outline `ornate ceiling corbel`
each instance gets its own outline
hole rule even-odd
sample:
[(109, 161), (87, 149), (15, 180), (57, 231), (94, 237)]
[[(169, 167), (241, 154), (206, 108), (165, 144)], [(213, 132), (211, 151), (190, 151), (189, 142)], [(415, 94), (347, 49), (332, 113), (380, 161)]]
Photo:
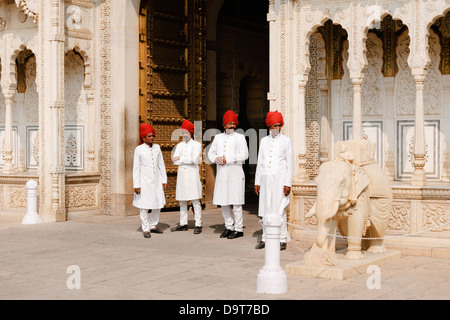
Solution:
[(25, 15), (26, 16), (32, 18), (34, 23), (36, 24), (38, 20), (37, 7), (37, 5), (36, 0), (15, 0), (16, 4), (20, 11), (24, 13)]

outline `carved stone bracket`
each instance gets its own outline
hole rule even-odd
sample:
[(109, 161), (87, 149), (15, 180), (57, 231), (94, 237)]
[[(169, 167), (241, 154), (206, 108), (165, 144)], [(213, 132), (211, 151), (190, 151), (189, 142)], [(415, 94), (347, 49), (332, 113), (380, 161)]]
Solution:
[(38, 19), (38, 15), (34, 8), (36, 7), (37, 9), (37, 5), (36, 0), (15, 0), (17, 6), (20, 10), (22, 12), (27, 16), (31, 18), (32, 18), (34, 23), (37, 24)]

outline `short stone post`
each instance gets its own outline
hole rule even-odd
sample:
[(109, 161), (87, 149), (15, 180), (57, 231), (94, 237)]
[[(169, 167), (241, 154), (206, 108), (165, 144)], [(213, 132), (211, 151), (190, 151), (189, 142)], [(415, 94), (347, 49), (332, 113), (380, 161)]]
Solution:
[(263, 222), (266, 233), (265, 250), (265, 265), (260, 270), (257, 276), (257, 292), (261, 293), (280, 294), (287, 292), (287, 276), (284, 270), (280, 265), (280, 245), (281, 215), (277, 214), (269, 214), (264, 216)]
[(30, 180), (26, 183), (27, 195), (27, 212), (23, 219), (22, 220), (22, 224), (35, 224), (42, 223), (42, 219), (41, 218), (37, 212), (37, 191), (38, 183), (34, 180)]

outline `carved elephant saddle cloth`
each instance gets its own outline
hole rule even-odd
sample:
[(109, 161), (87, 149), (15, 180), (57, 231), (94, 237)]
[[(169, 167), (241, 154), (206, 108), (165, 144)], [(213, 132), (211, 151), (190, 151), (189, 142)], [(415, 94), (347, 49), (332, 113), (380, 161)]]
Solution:
[(352, 186), (358, 191), (358, 198), (357, 203), (353, 207), (349, 209), (349, 214), (353, 214), (357, 211), (361, 211), (365, 212), (365, 230), (370, 226), (374, 227), (378, 236), (384, 236), (388, 220), (392, 205), (392, 190), (389, 182), (383, 170), (379, 167), (377, 163), (372, 163), (358, 168), (355, 177), (355, 186)]
[(370, 198), (371, 197), (388, 198), (392, 198), (392, 189), (388, 179), (384, 172), (377, 163), (370, 163), (361, 167), (367, 175), (369, 179), (368, 189)]

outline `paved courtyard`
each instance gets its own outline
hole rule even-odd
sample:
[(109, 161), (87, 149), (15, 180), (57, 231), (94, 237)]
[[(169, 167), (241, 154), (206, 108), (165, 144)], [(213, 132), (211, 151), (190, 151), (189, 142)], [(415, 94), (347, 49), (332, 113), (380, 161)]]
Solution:
[[(399, 259), (381, 266), (380, 289), (369, 289), (367, 285), (370, 274), (364, 273), (343, 281), (288, 275), (288, 292), (280, 295), (256, 293), (256, 277), (264, 262), (264, 250), (253, 249), (261, 237), (261, 226), (253, 208), (244, 212), (244, 237), (232, 240), (218, 238), (224, 228), (220, 209), (203, 211), (203, 232), (197, 236), (193, 234), (193, 215), (189, 215), (190, 231), (170, 232), (170, 228), (176, 226), (179, 218), (178, 212), (161, 212), (159, 228), (165, 233), (152, 235), (151, 239), (145, 239), (141, 233), (139, 216), (118, 217), (114, 216), (97, 216), (80, 218), (64, 222), (33, 225), (23, 225), (19, 223), (0, 223), (0, 299), (104, 300), (109, 299), (204, 300), (344, 299), (450, 299), (450, 259), (438, 259), (410, 256), (403, 256)], [(311, 245), (311, 241), (292, 241), (281, 255), (281, 266), (300, 260)]]

